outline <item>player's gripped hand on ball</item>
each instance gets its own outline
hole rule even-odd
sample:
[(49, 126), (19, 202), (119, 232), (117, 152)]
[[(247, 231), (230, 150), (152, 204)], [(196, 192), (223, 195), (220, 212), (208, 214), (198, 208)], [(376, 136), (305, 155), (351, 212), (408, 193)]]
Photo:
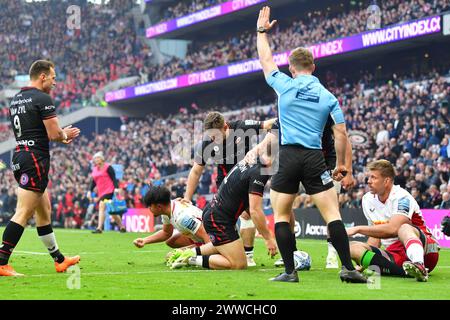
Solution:
[(138, 248), (143, 248), (145, 245), (144, 239), (140, 238), (136, 239), (133, 242), (134, 245)]
[(272, 20), (274, 21), (270, 22), (270, 7), (266, 6), (260, 10), (260, 11), (257, 23), (257, 28), (262, 27), (267, 31), (271, 30), (273, 27), (277, 22), (277, 20)]

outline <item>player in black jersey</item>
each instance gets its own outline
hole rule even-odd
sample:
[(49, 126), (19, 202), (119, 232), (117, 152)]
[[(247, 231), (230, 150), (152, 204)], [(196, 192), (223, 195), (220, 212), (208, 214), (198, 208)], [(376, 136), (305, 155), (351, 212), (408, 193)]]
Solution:
[(55, 85), (56, 76), (53, 63), (45, 60), (38, 60), (33, 63), (29, 71), (31, 85), (22, 89), (15, 95), (10, 104), (10, 119), (16, 139), (16, 146), (12, 160), (12, 167), (15, 178), (19, 185), (17, 193), (17, 206), (16, 211), (7, 226), (3, 234), (2, 243), (0, 247), (0, 276), (21, 276), (8, 263), (13, 250), (19, 241), (22, 235), (28, 220), (34, 216), (36, 223), (38, 235), (54, 260), (56, 272), (63, 272), (80, 260), (79, 256), (71, 257), (64, 257), (59, 250), (51, 224), (51, 206), (48, 194), (46, 190), (48, 182), (48, 174), (50, 165), (49, 140), (68, 144), (79, 135), (80, 130), (71, 126), (61, 129), (56, 115), (54, 103), (49, 94)]
[[(218, 166), (218, 174), (216, 183), (218, 188), (230, 170), (241, 160), (250, 149), (251, 143), (251, 139), (260, 133), (259, 130), (263, 129), (267, 130), (270, 129), (275, 119), (264, 121), (245, 120), (231, 121), (225, 121), (223, 115), (218, 112), (210, 112), (205, 118), (204, 123), (205, 135), (201, 144), (195, 149), (194, 163), (188, 177), (187, 186), (184, 198), (190, 202), (198, 184), (201, 176), (207, 163), (211, 162)], [(248, 266), (257, 266), (253, 259), (253, 251), (255, 232), (255, 226), (246, 212), (240, 219), (241, 225), (241, 230), (240, 230), (248, 260)]]
[(261, 162), (256, 164), (248, 164), (243, 161), (234, 166), (224, 179), (217, 193), (203, 211), (203, 224), (210, 237), (211, 242), (200, 247), (187, 250), (172, 264), (172, 268), (178, 268), (185, 265), (194, 265), (214, 269), (243, 269), (247, 267), (247, 261), (242, 242), (236, 229), (237, 220), (244, 210), (248, 211), (258, 230), (265, 240), (267, 249), (272, 257), (278, 252), (273, 234), (267, 227), (263, 209), (263, 194), (266, 183), (271, 176), (263, 173), (262, 169), (271, 165), (270, 147), (267, 152), (261, 156)]

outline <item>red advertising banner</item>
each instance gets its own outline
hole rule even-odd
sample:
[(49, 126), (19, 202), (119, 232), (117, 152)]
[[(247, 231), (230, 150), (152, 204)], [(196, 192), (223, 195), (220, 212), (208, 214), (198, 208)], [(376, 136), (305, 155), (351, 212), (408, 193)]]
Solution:
[(126, 228), (127, 232), (154, 232), (154, 217), (149, 209), (145, 208), (146, 209), (128, 209), (126, 213), (123, 216), (123, 222)]
[(450, 237), (444, 235), (441, 229), (441, 222), (445, 216), (450, 215), (450, 210), (442, 210), (426, 209), (422, 209), (423, 216), (427, 226), (430, 230), (437, 241), (438, 239), (439, 245), (443, 248), (450, 248)]

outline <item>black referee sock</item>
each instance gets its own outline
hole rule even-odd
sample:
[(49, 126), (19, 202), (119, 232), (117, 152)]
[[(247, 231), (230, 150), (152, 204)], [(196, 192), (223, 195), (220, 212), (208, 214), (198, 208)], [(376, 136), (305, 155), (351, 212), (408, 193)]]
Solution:
[(289, 274), (293, 272), (295, 268), (294, 263), (293, 253), (295, 248), (295, 241), (288, 222), (279, 222), (275, 224), (275, 235), (278, 247), (280, 251), (284, 264), (285, 268), (285, 272)]
[(45, 226), (37, 227), (37, 230), (39, 237), (55, 262), (59, 263), (63, 262), (65, 258), (61, 253), (59, 250), (53, 230), (50, 224)]
[(294, 251), (298, 251), (297, 246), (295, 234), (296, 233), (292, 232), (292, 239), (294, 247)]
[(349, 243), (348, 236), (343, 223), (341, 220), (336, 220), (329, 223), (328, 226), (329, 234), (331, 242), (336, 250), (338, 254), (342, 264), (344, 266), (349, 270), (355, 270), (351, 259)]
[(2, 239), (2, 243), (0, 246), (0, 265), (7, 265), (10, 257), (15, 247), (19, 241), (24, 231), (24, 227), (10, 220), (4, 231)]

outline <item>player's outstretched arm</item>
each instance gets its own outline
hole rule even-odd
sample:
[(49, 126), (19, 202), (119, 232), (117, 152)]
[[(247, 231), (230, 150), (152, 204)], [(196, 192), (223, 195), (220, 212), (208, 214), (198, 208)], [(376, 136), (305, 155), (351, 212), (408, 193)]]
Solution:
[(184, 198), (187, 200), (191, 201), (194, 193), (197, 188), (201, 176), (204, 170), (204, 166), (199, 165), (198, 163), (194, 162), (194, 164), (190, 171), (187, 182), (186, 190)]
[(277, 20), (270, 21), (270, 7), (266, 6), (260, 10), (259, 17), (257, 23), (257, 29), (263, 28), (266, 32), (258, 32), (257, 37), (257, 49), (259, 58), (265, 77), (266, 77), (273, 71), (279, 69), (274, 61), (267, 35), (267, 32), (276, 24)]
[(66, 143), (70, 143), (74, 138), (78, 137), (80, 133), (80, 129), (73, 127), (70, 125), (63, 129), (59, 126), (58, 117), (54, 117), (43, 121), (46, 128), (47, 134), (50, 140), (52, 141)]
[(154, 234), (149, 236), (145, 238), (139, 238), (134, 240), (133, 243), (136, 247), (141, 248), (148, 244), (157, 243), (162, 242), (167, 240), (172, 236), (173, 232), (173, 226), (169, 224), (164, 224), (162, 230), (159, 231)]
[(258, 231), (263, 237), (265, 240), (266, 246), (269, 252), (272, 257), (277, 254), (277, 248), (275, 239), (271, 231), (268, 229), (265, 216), (263, 210), (263, 196), (254, 194), (249, 194), (249, 209), (250, 215)]

